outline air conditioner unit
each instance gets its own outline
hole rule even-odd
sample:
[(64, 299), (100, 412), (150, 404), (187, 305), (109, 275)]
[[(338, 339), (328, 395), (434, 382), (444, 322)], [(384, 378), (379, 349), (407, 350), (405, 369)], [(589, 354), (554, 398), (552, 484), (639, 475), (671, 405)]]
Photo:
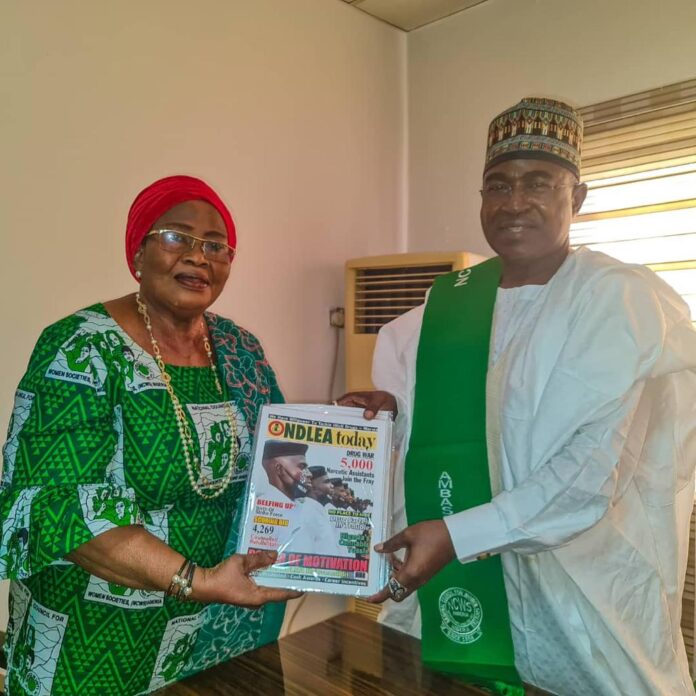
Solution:
[(346, 389), (350, 391), (374, 389), (371, 379), (372, 357), (378, 331), (383, 325), (424, 302), (426, 293), (438, 275), (481, 263), (485, 257), (461, 251), (455, 252), (410, 253), (352, 259), (346, 263), (345, 331), (346, 361)]

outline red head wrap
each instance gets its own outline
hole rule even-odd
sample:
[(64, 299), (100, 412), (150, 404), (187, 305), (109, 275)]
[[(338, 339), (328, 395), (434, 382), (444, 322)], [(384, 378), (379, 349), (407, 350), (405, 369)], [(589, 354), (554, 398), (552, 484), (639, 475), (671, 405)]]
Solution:
[(215, 207), (220, 214), (226, 227), (228, 243), (231, 247), (236, 248), (236, 232), (234, 222), (228, 209), (213, 189), (203, 181), (194, 177), (178, 175), (160, 179), (144, 189), (138, 194), (129, 211), (126, 232), (126, 257), (130, 271), (135, 277), (134, 258), (146, 234), (150, 231), (153, 224), (167, 211), (178, 204), (192, 200), (203, 200)]

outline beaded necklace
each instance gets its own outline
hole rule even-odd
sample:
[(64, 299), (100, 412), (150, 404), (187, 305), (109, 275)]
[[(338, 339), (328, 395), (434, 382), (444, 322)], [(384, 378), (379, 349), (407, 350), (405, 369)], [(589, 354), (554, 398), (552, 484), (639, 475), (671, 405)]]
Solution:
[(204, 327), (203, 341), (218, 392), (224, 405), (232, 436), (232, 442), (229, 463), (224, 477), (217, 481), (210, 480), (203, 474), (201, 464), (186, 416), (181, 404), (171, 385), (171, 377), (167, 372), (158, 343), (153, 334), (151, 322), (147, 308), (140, 298), (140, 294), (136, 292), (136, 300), (138, 311), (142, 316), (152, 344), (153, 354), (174, 409), (178, 429), (186, 464), (187, 473), (191, 487), (201, 497), (208, 500), (216, 499), (228, 488), (234, 475), (239, 451), (237, 423), (229, 403), (225, 400), (222, 388), (213, 359), (212, 349)]

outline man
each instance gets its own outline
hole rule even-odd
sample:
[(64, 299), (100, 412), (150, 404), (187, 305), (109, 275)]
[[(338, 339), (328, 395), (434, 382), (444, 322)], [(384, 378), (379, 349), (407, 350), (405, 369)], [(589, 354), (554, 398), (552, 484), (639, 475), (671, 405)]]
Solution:
[(308, 467), (306, 459), (307, 445), (289, 441), (270, 440), (265, 444), (262, 459), (262, 465), (268, 478), (269, 484), (279, 490), (287, 499), (294, 500), (307, 495), (308, 489)]
[(273, 549), (282, 552), (290, 552), (335, 555), (340, 552), (334, 530), (322, 505), (309, 496), (313, 494), (313, 467), (308, 467), (306, 457), (308, 446), (298, 442), (270, 440), (265, 444), (262, 459), (262, 464), (271, 487), (257, 492), (257, 509), (265, 504), (270, 507), (279, 502), (283, 503), (283, 516), (288, 522), (287, 526), (273, 525)]
[(482, 189), (481, 220), (484, 236), (499, 258), (437, 280), (425, 305), (404, 315), (381, 329), (374, 357), (373, 380), (380, 392), (346, 395), (341, 403), (364, 406), (366, 418), (382, 408), (398, 410), (397, 426), (403, 434), (401, 469), (396, 472), (394, 523), (402, 531), (379, 547), (386, 554), (406, 550), (388, 586), (371, 599), (380, 602), (391, 596), (384, 622), (422, 637), (425, 662), (485, 684), (499, 693), (521, 680), (562, 696), (694, 694), (679, 624), (696, 462), (696, 338), (683, 300), (651, 272), (584, 249), (570, 251), (569, 228), (587, 193), (579, 178), (582, 125), (579, 114), (563, 103), (530, 97), (502, 113), (490, 123)]
[(336, 509), (345, 509), (347, 506), (344, 501), (345, 497), (347, 494), (347, 488), (342, 479), (337, 477), (331, 479), (332, 489), (332, 493), (330, 503), (331, 508)]
[(340, 530), (332, 523), (326, 506), (330, 501), (333, 494), (333, 484), (325, 467), (321, 466), (310, 466), (309, 471), (312, 477), (310, 486), (302, 513), (302, 521), (307, 528), (312, 530), (314, 541), (314, 552), (323, 555), (346, 555), (346, 547), (340, 546)]
[(262, 546), (282, 553), (289, 550), (297, 551), (298, 540), (301, 545), (311, 547), (311, 539), (307, 538), (302, 522), (302, 507), (309, 489), (311, 475), (306, 460), (308, 445), (290, 441), (270, 440), (265, 444), (262, 456), (262, 465), (267, 477), (269, 486), (255, 491), (256, 503), (255, 509), (259, 516), (274, 519), (280, 516), (282, 523), (262, 525), (254, 537), (253, 546)]
[(308, 493), (308, 497), (320, 504), (323, 508), (330, 501), (333, 495), (333, 491), (334, 487), (332, 482), (325, 467), (321, 466), (310, 466), (309, 470), (312, 475), (312, 482), (311, 487)]

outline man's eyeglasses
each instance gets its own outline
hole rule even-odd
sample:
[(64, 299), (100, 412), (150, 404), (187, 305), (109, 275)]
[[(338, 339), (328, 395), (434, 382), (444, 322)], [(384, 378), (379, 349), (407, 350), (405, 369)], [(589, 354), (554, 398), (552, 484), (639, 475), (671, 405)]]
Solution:
[(171, 253), (182, 254), (193, 249), (198, 241), (205, 258), (211, 261), (230, 264), (235, 256), (236, 250), (224, 242), (196, 237), (196, 236), (173, 229), (162, 229), (158, 230), (151, 230), (144, 238), (157, 237), (160, 248)]
[(525, 199), (540, 201), (548, 200), (556, 190), (564, 188), (573, 188), (579, 185), (578, 183), (560, 184), (553, 184), (543, 181), (523, 181), (515, 186), (504, 182), (494, 181), (486, 184), (480, 191), (483, 200), (489, 202), (502, 201), (510, 198), (513, 192), (516, 188), (520, 189)]

